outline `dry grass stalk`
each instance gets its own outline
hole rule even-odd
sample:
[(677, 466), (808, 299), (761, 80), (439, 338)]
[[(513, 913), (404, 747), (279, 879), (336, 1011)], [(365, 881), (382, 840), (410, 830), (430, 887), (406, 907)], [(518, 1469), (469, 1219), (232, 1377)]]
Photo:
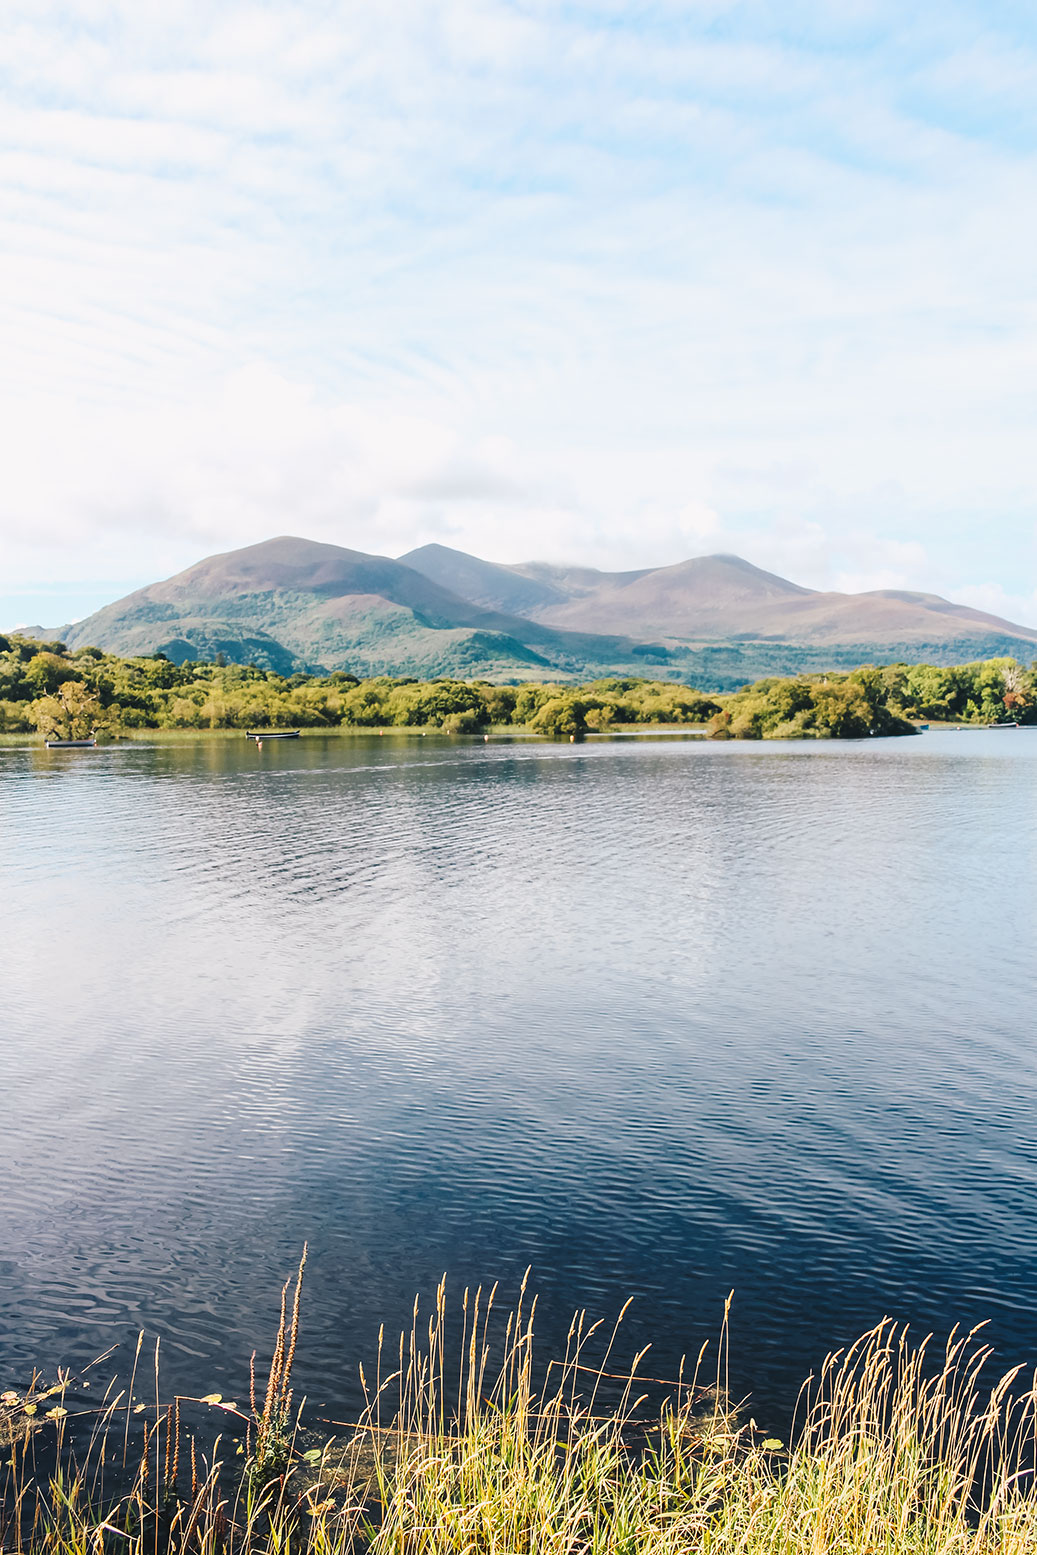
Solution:
[[(603, 1400), (618, 1323), (609, 1336), (578, 1313), (563, 1356), (541, 1372), (534, 1364), (534, 1303), (523, 1284), (516, 1310), (503, 1321), (503, 1348), (495, 1348), (495, 1292), (465, 1292), (456, 1351), (442, 1285), (427, 1323), (415, 1308), (411, 1329), (390, 1349), (382, 1335), (364, 1417), (340, 1440), (302, 1454), (292, 1447), (291, 1385), (304, 1254), (289, 1311), (287, 1284), (262, 1411), (254, 1411), (256, 1451), (231, 1484), (217, 1445), (205, 1464), (190, 1439), (191, 1492), (181, 1498), (176, 1485), (181, 1423), (178, 1402), (148, 1425), (134, 1486), (111, 1501), (86, 1496), (87, 1468), (62, 1467), (46, 1482), (30, 1473), (31, 1445), (9, 1465), (6, 1506), (17, 1509), (0, 1531), (0, 1548), (28, 1555), (257, 1555), (782, 1555), (1032, 1555), (1037, 1548), (1037, 1391), (1012, 1371), (986, 1387), (982, 1379), (989, 1352), (976, 1333), (953, 1334), (941, 1353), (888, 1320), (832, 1357), (803, 1389), (794, 1443), (789, 1450), (736, 1418), (728, 1403), (726, 1321), (715, 1367), (705, 1376), (703, 1355), (649, 1420), (636, 1359), (606, 1408)], [(283, 1431), (288, 1461), (275, 1478), (255, 1472), (261, 1432)], [(166, 1431), (161, 1484), (156, 1484), (161, 1425)]]

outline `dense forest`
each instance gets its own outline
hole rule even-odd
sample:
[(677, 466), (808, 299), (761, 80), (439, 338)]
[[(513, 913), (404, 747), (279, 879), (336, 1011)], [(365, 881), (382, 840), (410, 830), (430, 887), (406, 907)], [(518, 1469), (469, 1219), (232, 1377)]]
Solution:
[(856, 738), (914, 732), (917, 722), (948, 722), (978, 725), (1005, 723), (1037, 723), (1037, 666), (1025, 669), (1013, 658), (995, 658), (952, 667), (899, 664), (878, 667), (866, 666), (847, 672), (762, 680), (735, 693), (718, 698), (723, 708), (710, 719), (709, 732), (716, 737), (757, 738)]
[(913, 732), (918, 720), (970, 723), (1037, 722), (1037, 672), (1005, 657), (949, 668), (900, 664), (761, 681), (730, 694), (705, 695), (680, 683), (609, 677), (577, 687), (536, 683), (497, 686), (488, 682), (378, 677), (364, 680), (340, 671), (321, 677), (299, 673), (287, 677), (251, 666), (190, 662), (177, 666), (161, 655), (124, 659), (87, 646), (70, 652), (62, 642), (41, 642), (15, 634), (0, 637), (0, 732), (81, 738), (93, 730), (113, 737), (142, 728), (205, 729), (438, 727), (449, 733), (473, 733), (492, 726), (512, 726), (558, 739), (626, 725), (702, 725), (713, 738), (852, 738)]

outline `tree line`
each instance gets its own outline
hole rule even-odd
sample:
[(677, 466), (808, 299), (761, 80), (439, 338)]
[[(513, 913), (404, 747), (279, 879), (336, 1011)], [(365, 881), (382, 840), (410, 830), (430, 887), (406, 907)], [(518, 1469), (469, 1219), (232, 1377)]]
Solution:
[(1037, 722), (1037, 674), (1007, 657), (947, 668), (904, 664), (763, 680), (733, 693), (708, 695), (679, 683), (613, 676), (578, 686), (542, 683), (495, 685), (488, 682), (380, 677), (363, 680), (346, 672), (282, 675), (250, 666), (189, 662), (177, 665), (161, 654), (123, 658), (89, 646), (70, 652), (64, 643), (0, 635), (0, 733), (38, 732), (48, 737), (82, 738), (93, 730), (114, 736), (140, 729), (208, 729), (436, 727), (450, 733), (474, 733), (493, 726), (518, 727), (553, 738), (574, 738), (626, 725), (697, 725), (714, 738), (855, 738), (913, 732), (919, 719), (972, 723)]
[(979, 725), (1037, 722), (1037, 664), (1027, 669), (1007, 656), (950, 667), (898, 664), (877, 667), (864, 666), (848, 672), (765, 679), (721, 699), (722, 709), (711, 717), (707, 731), (716, 738), (857, 738), (914, 733), (919, 722), (946, 722)]

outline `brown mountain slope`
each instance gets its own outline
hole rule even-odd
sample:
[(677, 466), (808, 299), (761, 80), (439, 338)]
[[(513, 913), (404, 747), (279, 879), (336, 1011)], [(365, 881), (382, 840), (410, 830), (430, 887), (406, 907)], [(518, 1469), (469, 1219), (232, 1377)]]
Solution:
[(410, 553), (406, 562), (297, 538), (284, 536), (204, 560), (176, 576), (135, 592), (76, 624), (66, 635), (72, 648), (92, 644), (127, 655), (162, 651), (175, 660), (224, 658), (289, 672), (299, 669), (349, 669), (359, 674), (589, 679), (601, 674), (644, 673), (649, 666), (708, 687), (743, 683), (763, 675), (905, 657), (946, 664), (1003, 653), (1032, 658), (1037, 632), (929, 595), (890, 590), (858, 595), (813, 592), (729, 555), (698, 558), (670, 567), (622, 574), (537, 563), (507, 568), (436, 545)]
[(230, 662), (251, 662), (283, 672), (298, 669), (349, 669), (359, 673), (433, 676), (447, 674), (508, 678), (602, 672), (615, 664), (630, 665), (636, 645), (561, 631), (526, 617), (480, 607), (397, 560), (294, 537), (285, 536), (208, 558), (169, 579), (145, 587), (76, 624), (65, 634), (72, 648), (93, 644), (126, 655), (161, 652), (178, 661), (224, 656)]
[[(558, 629), (672, 642), (771, 641), (817, 646), (847, 644), (904, 649), (914, 643), (931, 647), (951, 643), (967, 651), (970, 641), (986, 647), (992, 639), (1013, 639), (1022, 647), (1037, 642), (1037, 631), (929, 594), (889, 589), (858, 594), (812, 591), (728, 554), (694, 558), (672, 566), (631, 573), (611, 573), (533, 563), (506, 567), (478, 562), (479, 567), (537, 582), (548, 593), (513, 598), (512, 609)], [(469, 583), (467, 568), (447, 565), (448, 556), (477, 561), (456, 551), (436, 558), (436, 580), (459, 591)], [(426, 565), (424, 551), (411, 553), (410, 565), (420, 569)]]
[(428, 579), (482, 608), (533, 618), (536, 611), (567, 602), (571, 593), (547, 581), (541, 581), (520, 568), (500, 565), (436, 543), (432, 543), (400, 556), (399, 561)]
[(756, 632), (756, 624), (775, 608), (788, 607), (791, 616), (811, 592), (735, 557), (709, 556), (638, 574), (602, 575), (601, 586), (570, 598), (565, 604), (546, 608), (536, 617), (548, 624), (583, 630), (606, 630), (588, 623), (607, 619), (615, 623), (609, 630), (685, 639), (719, 639)]
[(120, 603), (136, 600), (179, 606), (187, 602), (272, 595), (306, 594), (329, 600), (361, 595), (418, 611), (434, 624), (488, 626), (487, 615), (468, 599), (452, 593), (397, 560), (291, 536), (282, 536), (244, 548), (206, 558), (172, 578), (149, 586)]
[(755, 615), (745, 629), (755, 636), (787, 640), (792, 634), (798, 642), (822, 644), (840, 641), (913, 643), (938, 641), (942, 638), (985, 640), (993, 634), (1009, 634), (1024, 643), (1037, 643), (1037, 630), (1005, 621), (992, 615), (933, 596), (882, 590), (853, 595), (834, 593), (816, 593), (795, 609), (787, 602), (776, 603), (773, 609)]
[(486, 608), (522, 615), (534, 620), (547, 619), (546, 613), (575, 599), (596, 595), (605, 590), (621, 587), (646, 576), (655, 569), (644, 569), (622, 573), (608, 573), (596, 569), (536, 562), (510, 565), (494, 563), (433, 542), (406, 554), (399, 560), (439, 584)]

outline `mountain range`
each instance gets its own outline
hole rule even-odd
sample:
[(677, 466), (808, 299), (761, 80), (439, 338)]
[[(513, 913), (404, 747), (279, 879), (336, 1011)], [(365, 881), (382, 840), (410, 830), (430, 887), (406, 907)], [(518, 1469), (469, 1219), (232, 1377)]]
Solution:
[(693, 682), (705, 689), (725, 689), (760, 676), (898, 660), (950, 663), (1005, 654), (1029, 660), (1037, 653), (1037, 631), (929, 594), (887, 589), (855, 594), (812, 591), (728, 554), (699, 557), (665, 567), (619, 572), (537, 563), (503, 565), (432, 543), (395, 560), (287, 535), (206, 559), (170, 579), (147, 586), (58, 632), (73, 648), (88, 645), (127, 655), (161, 652), (174, 660), (224, 658), (285, 672), (347, 670), (359, 675), (452, 676), (504, 680), (589, 678), (606, 674), (649, 674)]

